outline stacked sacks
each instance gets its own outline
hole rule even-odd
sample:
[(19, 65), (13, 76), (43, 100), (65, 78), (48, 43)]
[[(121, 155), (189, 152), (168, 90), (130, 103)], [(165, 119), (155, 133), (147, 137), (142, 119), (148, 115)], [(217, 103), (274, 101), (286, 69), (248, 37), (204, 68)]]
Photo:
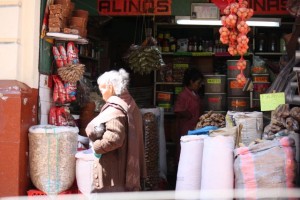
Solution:
[[(222, 189), (233, 189), (233, 152), (235, 144), (235, 140), (234, 136), (236, 135), (237, 127), (232, 128), (222, 128), (215, 130), (211, 130), (208, 135), (189, 135), (181, 137), (181, 150), (176, 183), (176, 191), (191, 190), (199, 190)], [(223, 169), (219, 169), (221, 165)]]

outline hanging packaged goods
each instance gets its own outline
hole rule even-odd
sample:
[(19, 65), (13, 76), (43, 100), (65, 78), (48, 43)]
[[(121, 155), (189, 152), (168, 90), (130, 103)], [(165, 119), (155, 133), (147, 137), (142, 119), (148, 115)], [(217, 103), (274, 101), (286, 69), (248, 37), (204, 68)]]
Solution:
[(156, 39), (152, 37), (152, 30), (153, 29), (149, 28), (146, 31), (146, 38), (141, 45), (136, 45), (132, 44), (129, 49), (126, 53), (123, 58), (129, 65), (129, 66), (134, 72), (135, 73), (144, 74), (148, 74), (153, 71), (158, 70), (165, 66), (165, 64), (162, 58), (161, 53), (158, 49)]

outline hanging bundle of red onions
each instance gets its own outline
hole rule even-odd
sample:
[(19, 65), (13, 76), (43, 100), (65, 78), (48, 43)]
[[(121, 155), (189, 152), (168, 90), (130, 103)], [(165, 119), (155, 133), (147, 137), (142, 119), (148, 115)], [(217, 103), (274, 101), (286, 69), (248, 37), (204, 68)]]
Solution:
[(246, 21), (253, 16), (253, 9), (248, 8), (248, 4), (247, 0), (238, 0), (238, 3), (234, 0), (228, 0), (228, 4), (225, 8), (223, 12), (224, 14), (221, 18), (222, 26), (219, 30), (220, 36), (220, 41), (224, 44), (228, 44), (228, 51), (232, 56), (237, 55), (241, 56), (237, 63), (237, 67), (240, 71), (240, 74), (237, 75), (237, 81), (242, 85), (246, 84), (246, 79), (243, 72), (246, 68), (246, 61), (243, 57), (247, 52), (248, 48), (249, 37), (248, 39), (247, 34), (250, 30), (249, 26), (247, 25)]

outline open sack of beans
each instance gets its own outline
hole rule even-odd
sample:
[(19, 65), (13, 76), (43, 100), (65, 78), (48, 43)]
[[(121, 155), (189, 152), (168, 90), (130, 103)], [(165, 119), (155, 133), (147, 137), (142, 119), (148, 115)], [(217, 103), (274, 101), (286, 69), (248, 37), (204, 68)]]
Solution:
[(75, 167), (76, 163), (75, 156), (77, 149), (77, 139), (79, 131), (77, 127), (45, 125), (38, 125), (30, 127), (28, 136), (29, 138), (29, 153), (30, 177), (35, 187), (40, 190), (49, 195), (55, 195), (67, 190), (73, 185), (75, 178)]

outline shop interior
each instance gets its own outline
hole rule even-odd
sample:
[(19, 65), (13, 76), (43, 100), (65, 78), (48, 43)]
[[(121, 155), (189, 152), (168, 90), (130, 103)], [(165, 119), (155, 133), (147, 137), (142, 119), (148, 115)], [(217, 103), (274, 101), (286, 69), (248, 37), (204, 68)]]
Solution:
[[(106, 71), (123, 68), (130, 73), (130, 79), (129, 90), (141, 109), (152, 109), (159, 108), (161, 121), (160, 127), (163, 131), (163, 153), (160, 148), (157, 153), (164, 158), (165, 174), (156, 174), (160, 179), (150, 179), (144, 190), (175, 190), (178, 174), (178, 151), (176, 131), (176, 117), (173, 110), (177, 95), (182, 91), (182, 78), (185, 68), (196, 67), (204, 76), (203, 86), (199, 92), (204, 104), (203, 117), (209, 119), (213, 113), (224, 120), (229, 111), (238, 112), (261, 112), (261, 94), (283, 92), (287, 95), (287, 85), (292, 85), (285, 102), (293, 108), (300, 104), (297, 88), (299, 89), (297, 80), (290, 81), (292, 65), (291, 61), (298, 51), (299, 23), (299, 18), (288, 12), (284, 15), (253, 15), (257, 18), (275, 18), (280, 19), (280, 27), (251, 26), (247, 35), (249, 47), (242, 57), (247, 61), (247, 66), (243, 73), (245, 77), (245, 84), (241, 86), (235, 81), (239, 71), (232, 68), (242, 56), (228, 53), (228, 46), (220, 41), (220, 25), (181, 25), (176, 23), (178, 16), (192, 16), (192, 3), (203, 4), (214, 4), (210, 1), (191, 1), (173, 0), (171, 8), (173, 14), (164, 16), (156, 15), (134, 15), (126, 14), (122, 16), (100, 15), (98, 1), (73, 0), (69, 7), (68, 1), (56, 0), (54, 4), (61, 4), (63, 9), (67, 8), (72, 9), (72, 13), (78, 13), (66, 22), (50, 20), (44, 36), (40, 41), (40, 51), (39, 70), (40, 74), (39, 103), (39, 124), (78, 126), (79, 134), (82, 138), (86, 137), (85, 126), (98, 114), (103, 103), (97, 84), (97, 78)], [(59, 47), (63, 46), (68, 53), (69, 46), (78, 50), (77, 64), (74, 69), (79, 77), (70, 77), (75, 79), (68, 89), (75, 92), (66, 97), (60, 97), (60, 89), (55, 95), (53, 88), (59, 86), (58, 75), (70, 80), (68, 72), (60, 69), (59, 65), (65, 65), (62, 61), (57, 59), (57, 52), (61, 53)], [(159, 58), (162, 62), (142, 68), (143, 63), (134, 60), (130, 60), (135, 46), (144, 47), (155, 46), (160, 53)], [(271, 110), (266, 110), (259, 117), (264, 125), (273, 124)], [(48, 1), (43, 0), (41, 8), (41, 24), (45, 15), (45, 9)], [(61, 121), (49, 121), (53, 115), (56, 120), (59, 114), (66, 117)], [(196, 128), (202, 128), (209, 124), (200, 121)], [(37, 192), (36, 187), (32, 185), (31, 191)], [(287, 107), (275, 111), (279, 113)], [(86, 144), (82, 144), (81, 148), (86, 148)], [(56, 6), (51, 12), (56, 13)], [(60, 27), (57, 32), (57, 23)], [(54, 45), (57, 49), (53, 50)]]

